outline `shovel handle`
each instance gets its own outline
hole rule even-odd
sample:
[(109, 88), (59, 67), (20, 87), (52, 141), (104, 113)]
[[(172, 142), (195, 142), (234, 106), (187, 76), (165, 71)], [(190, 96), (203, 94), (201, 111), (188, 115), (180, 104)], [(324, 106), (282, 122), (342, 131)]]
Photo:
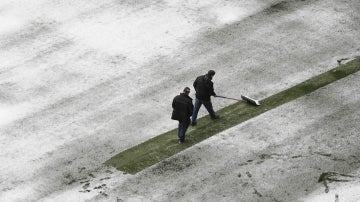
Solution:
[(234, 100), (239, 101), (246, 102), (246, 101), (241, 99), (231, 98), (223, 96), (215, 96), (221, 98)]

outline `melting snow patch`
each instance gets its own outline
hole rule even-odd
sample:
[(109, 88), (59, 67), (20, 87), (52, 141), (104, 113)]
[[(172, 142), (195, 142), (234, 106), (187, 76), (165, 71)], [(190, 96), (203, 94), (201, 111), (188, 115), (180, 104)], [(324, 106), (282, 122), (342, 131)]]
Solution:
[(26, 114), (27, 114), (29, 110), (28, 111), (29, 107), (28, 104), (24, 103), (25, 104), (11, 105), (0, 105), (0, 126), (2, 126), (10, 123), (13, 121), (22, 117)]
[(338, 197), (338, 201), (356, 202), (360, 201), (360, 185), (343, 185), (343, 186), (331, 189), (328, 193), (324, 193), (324, 188), (322, 187), (312, 193), (300, 201), (311, 202), (315, 202), (332, 201), (336, 201), (336, 194)]

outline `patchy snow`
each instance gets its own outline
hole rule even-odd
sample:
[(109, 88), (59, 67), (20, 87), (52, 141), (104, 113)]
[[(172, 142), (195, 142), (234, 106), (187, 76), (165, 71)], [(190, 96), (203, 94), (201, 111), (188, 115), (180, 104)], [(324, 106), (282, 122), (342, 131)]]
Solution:
[(28, 107), (26, 103), (21, 103), (23, 104), (15, 105), (0, 105), (0, 126), (2, 126), (11, 123), (11, 122), (23, 117), (28, 113), (27, 107)]
[[(217, 73), (214, 79), (216, 93), (237, 98), (241, 93), (260, 100), (338, 65), (337, 60), (348, 58), (345, 62), (360, 54), (359, 2), (355, 0), (343, 2), (333, 0), (307, 1), (278, 1), (274, 0), (238, 1), (193, 0), (189, 1), (171, 0), (157, 1), (73, 0), (51, 1), (4, 0), (0, 2), (0, 159), (0, 201), (80, 201), (101, 199), (106, 201), (123, 195), (116, 193), (117, 187), (129, 186), (123, 193), (130, 193), (133, 188), (145, 189), (144, 193), (129, 195), (129, 199), (146, 200), (151, 197), (156, 200), (164, 200), (182, 195), (171, 196), (168, 190), (180, 188), (169, 182), (165, 188), (151, 194), (146, 191), (146, 187), (130, 183), (152, 171), (153, 167), (139, 175), (131, 176), (106, 167), (102, 163), (117, 153), (176, 127), (177, 123), (169, 119), (172, 98), (186, 86), (191, 86), (195, 77), (213, 68)], [(186, 182), (196, 176), (214, 176), (221, 182), (198, 187), (182, 200), (198, 198), (204, 193), (217, 189), (238, 188), (235, 182), (229, 186), (223, 180), (230, 179), (236, 170), (227, 170), (218, 166), (232, 161), (231, 151), (238, 151), (245, 155), (235, 154), (241, 159), (259, 149), (272, 146), (265, 135), (263, 141), (249, 141), (246, 148), (231, 144), (232, 140), (225, 131), (188, 151), (214, 146), (216, 138), (229, 147), (223, 151), (220, 145), (208, 152), (194, 152), (194, 159), (197, 155), (205, 165), (214, 167), (207, 173), (201, 173), (202, 165), (198, 164), (187, 175)], [(291, 117), (270, 116), (259, 122), (280, 121), (285, 137), (294, 135), (303, 125), (288, 127)], [(300, 117), (304, 124), (316, 123), (326, 113), (337, 115), (330, 109), (322, 109), (322, 115)], [(316, 199), (321, 192), (321, 187), (314, 187), (306, 200)], [(215, 110), (228, 105), (230, 101), (213, 99)], [(170, 170), (167, 176), (151, 176), (147, 182), (152, 183), (151, 179), (169, 178), (179, 174)], [(321, 103), (332, 99), (324, 95), (313, 100)], [(228, 159), (222, 162), (219, 155), (227, 152)], [(259, 174), (267, 168), (253, 165)], [(335, 89), (339, 94), (346, 93), (348, 88)], [(275, 132), (268, 136), (283, 141)], [(255, 127), (247, 129), (250, 134), (258, 132)], [(236, 194), (227, 193), (228, 199), (237, 198)], [(303, 198), (295, 193), (290, 198)], [(267, 125), (269, 131), (275, 130), (273, 126)], [(202, 108), (199, 116), (207, 114)], [(302, 110), (305, 103), (297, 103)], [(316, 133), (317, 129), (313, 128), (309, 133)], [(355, 132), (343, 129), (345, 133)], [(289, 187), (294, 183), (286, 182)], [(185, 183), (180, 186), (186, 188)]]
[(339, 186), (331, 190), (327, 193), (324, 193), (324, 188), (322, 187), (316, 190), (308, 196), (301, 199), (301, 201), (312, 202), (333, 201), (335, 201), (337, 194), (339, 202), (340, 201), (352, 202), (356, 202), (360, 201), (360, 185), (358, 184), (351, 183), (349, 184), (339, 185)]
[[(179, 199), (183, 201), (250, 201), (255, 199), (259, 201), (329, 201), (333, 200), (336, 192), (340, 197), (341, 201), (356, 201), (360, 196), (359, 191), (360, 177), (358, 170), (359, 160), (357, 156), (359, 140), (358, 136), (360, 129), (358, 125), (360, 114), (357, 110), (360, 98), (358, 78), (360, 74), (357, 73), (310, 94), (262, 114), (261, 115), (220, 133), (158, 164), (146, 169), (121, 183), (110, 192), (108, 197), (96, 197), (90, 201), (110, 201), (118, 198), (127, 201), (142, 197), (151, 201), (173, 201)], [(329, 192), (325, 193), (325, 186), (317, 181), (322, 173), (335, 170), (351, 176), (343, 179), (334, 178), (339, 181), (328, 182)]]

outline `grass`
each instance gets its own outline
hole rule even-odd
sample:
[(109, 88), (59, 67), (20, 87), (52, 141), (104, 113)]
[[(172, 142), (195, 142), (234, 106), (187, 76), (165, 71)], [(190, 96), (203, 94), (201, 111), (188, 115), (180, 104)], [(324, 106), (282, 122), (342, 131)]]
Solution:
[(178, 153), (218, 133), (241, 123), (274, 108), (303, 96), (331, 83), (356, 72), (360, 70), (360, 57), (348, 63), (337, 67), (329, 71), (314, 77), (279, 93), (260, 101), (261, 106), (254, 106), (241, 102), (234, 103), (216, 112), (222, 117), (216, 120), (211, 120), (208, 115), (197, 120), (197, 127), (189, 127), (188, 131), (186, 135), (189, 141), (184, 144), (178, 144), (177, 137), (177, 129), (166, 132), (138, 145), (121, 152), (105, 162), (107, 164), (115, 167), (119, 170), (132, 174), (136, 174), (138, 172)]

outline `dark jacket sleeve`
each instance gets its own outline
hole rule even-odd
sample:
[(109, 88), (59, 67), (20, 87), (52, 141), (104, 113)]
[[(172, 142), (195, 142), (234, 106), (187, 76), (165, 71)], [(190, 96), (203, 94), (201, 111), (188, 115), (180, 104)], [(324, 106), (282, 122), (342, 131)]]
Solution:
[(172, 102), (172, 108), (175, 109), (175, 105), (176, 101), (175, 103), (175, 97)]
[(197, 87), (199, 77), (197, 78), (196, 78), (193, 84), (194, 89), (198, 88)]
[(209, 83), (210, 94), (214, 96), (216, 96), (216, 93), (214, 91), (213, 83), (211, 80)]
[(193, 112), (194, 106), (192, 102), (192, 100), (189, 106), (190, 106), (189, 112), (190, 110), (190, 114), (189, 117), (192, 116)]
[(179, 120), (178, 113), (176, 109), (177, 108), (176, 104), (176, 100), (177, 98), (176, 96), (173, 100), (172, 105), (173, 111), (172, 112), (171, 119), (175, 120)]

